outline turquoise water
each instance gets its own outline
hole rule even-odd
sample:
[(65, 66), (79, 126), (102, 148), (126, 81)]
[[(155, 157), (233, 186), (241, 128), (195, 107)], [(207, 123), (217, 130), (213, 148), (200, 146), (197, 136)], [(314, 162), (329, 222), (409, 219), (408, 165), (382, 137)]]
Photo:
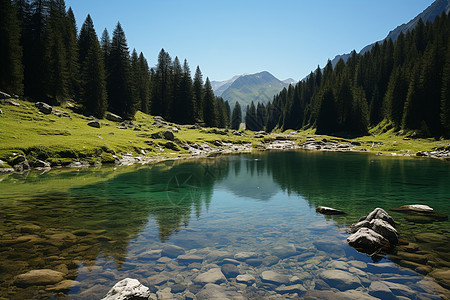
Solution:
[[(406, 204), (427, 204), (441, 214), (450, 215), (450, 164), (436, 160), (399, 158), (350, 153), (300, 152), (265, 152), (256, 154), (183, 161), (170, 161), (140, 167), (74, 171), (54, 171), (44, 174), (32, 174), (28, 177), (11, 175), (0, 178), (0, 299), (56, 298), (99, 299), (118, 281), (127, 277), (136, 278), (156, 292), (171, 288), (174, 297), (183, 297), (186, 292), (201, 293), (204, 288), (196, 279), (198, 275), (220, 266), (225, 258), (239, 258), (238, 273), (254, 275), (255, 282), (247, 285), (229, 277), (221, 286), (246, 298), (257, 299), (273, 297), (296, 298), (306, 295), (323, 295), (324, 291), (354, 298), (378, 296), (371, 283), (377, 280), (389, 286), (392, 297), (401, 296), (409, 298), (438, 299), (449, 295), (448, 289), (450, 221), (389, 211), (398, 224), (399, 236), (410, 244), (398, 246), (392, 254), (374, 260), (348, 246), (345, 228), (379, 206), (386, 210)], [(37, 269), (50, 269), (60, 271), (66, 281), (64, 285), (53, 283), (43, 284), (19, 283), (16, 276)], [(160, 254), (152, 258), (148, 251), (159, 251), (168, 245), (178, 245), (188, 254), (202, 258), (192, 262)], [(346, 211), (344, 216), (324, 216), (314, 212), (317, 205), (334, 207)], [(342, 283), (323, 274), (328, 270), (340, 270), (349, 274), (354, 284)], [(272, 282), (261, 277), (263, 271), (273, 271), (289, 277), (290, 282)], [(282, 287), (300, 284), (304, 289), (286, 292)], [(253, 252), (249, 261), (238, 257), (241, 252)]]

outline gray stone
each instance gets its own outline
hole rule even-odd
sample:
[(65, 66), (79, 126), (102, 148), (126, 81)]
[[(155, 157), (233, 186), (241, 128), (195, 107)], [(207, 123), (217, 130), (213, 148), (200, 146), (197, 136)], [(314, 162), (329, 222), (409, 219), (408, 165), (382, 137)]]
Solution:
[(251, 258), (257, 258), (257, 253), (253, 252), (241, 252), (234, 255), (234, 259), (241, 261), (244, 261)]
[(36, 104), (35, 102), (35, 107), (38, 108), (39, 111), (45, 114), (51, 114), (53, 109), (52, 106), (49, 105), (45, 103), (41, 102), (37, 102)]
[(149, 299), (151, 293), (148, 287), (144, 286), (136, 279), (127, 278), (122, 280), (115, 284), (102, 300), (141, 300), (139, 299), (145, 300)]
[(3, 115), (3, 112), (0, 108), (0, 115)]
[(365, 217), (361, 218), (361, 222), (363, 220), (369, 221), (369, 222), (374, 219), (380, 219), (389, 223), (390, 225), (395, 226), (395, 223), (393, 219), (384, 209), (380, 208), (375, 208), (370, 214)]
[(252, 285), (256, 280), (254, 276), (249, 274), (248, 274), (237, 275), (236, 280), (237, 282), (242, 283), (248, 285)]
[(359, 278), (348, 272), (340, 270), (326, 270), (320, 273), (320, 277), (328, 284), (332, 287), (338, 288), (339, 290), (343, 290), (354, 289), (361, 286), (361, 282)]
[(100, 121), (96, 120), (91, 120), (93, 121), (89, 121), (87, 125), (95, 128), (100, 128), (101, 126), (101, 125)]
[(178, 262), (182, 264), (187, 264), (185, 265), (192, 263), (202, 263), (203, 261), (203, 257), (196, 255), (191, 255), (193, 254), (188, 255), (182, 254), (177, 257)]
[(237, 260), (229, 258), (225, 258), (224, 260), (223, 258), (222, 264), (229, 264), (240, 265), (238, 264), (242, 263)]
[(323, 206), (319, 206), (316, 208), (316, 212), (326, 215), (341, 215), (346, 213), (344, 211), (333, 208)]
[(374, 281), (370, 284), (369, 289), (369, 294), (372, 296), (382, 299), (393, 299), (397, 298), (392, 294), (392, 292), (386, 284), (380, 281)]
[(303, 294), (307, 291), (306, 290), (301, 284), (297, 284), (293, 285), (289, 285), (287, 286), (283, 285), (275, 288), (275, 291), (280, 294), (295, 293), (296, 293), (299, 295)]
[(263, 282), (269, 283), (277, 285), (280, 285), (289, 283), (289, 276), (277, 273), (273, 271), (265, 271), (261, 273), (261, 278)]
[(382, 281), (392, 292), (395, 295), (400, 296), (404, 296), (410, 298), (408, 299), (413, 299), (416, 294), (416, 292), (412, 290), (412, 289), (405, 285), (397, 283), (386, 281)]
[(351, 234), (356, 233), (359, 229), (364, 228), (371, 228), (370, 221), (365, 220), (354, 223), (353, 223), (350, 227), (348, 231)]
[[(156, 292), (157, 299), (160, 300), (173, 300), (175, 299), (171, 291), (171, 288), (169, 287), (167, 287), (163, 289)], [(135, 298), (131, 299), (134, 300), (134, 299)]]
[(294, 244), (286, 244), (288, 245), (283, 245), (275, 247), (272, 251), (272, 253), (273, 255), (283, 259), (297, 254), (297, 250)]
[(18, 103), (10, 99), (6, 99), (8, 100), (3, 101), (8, 104), (16, 107), (20, 107), (21, 105)]
[(4, 92), (0, 91), (0, 99), (7, 99), (12, 97), (8, 94)]
[(434, 210), (434, 209), (427, 205), (415, 204), (411, 205), (406, 205), (396, 208), (390, 209), (393, 211), (405, 211), (422, 212), (433, 212)]
[(185, 250), (181, 247), (174, 245), (167, 245), (163, 247), (161, 255), (164, 256), (170, 257), (171, 258), (175, 258), (181, 255), (185, 254)]
[(30, 170), (30, 167), (28, 162), (27, 161), (23, 161), (25, 162), (22, 162), (18, 164), (14, 165), (14, 170), (17, 172), (21, 172), (19, 173), (24, 172)]
[(185, 291), (187, 287), (183, 284), (178, 283), (171, 286), (171, 291), (174, 293), (180, 293)]
[(196, 296), (197, 300), (232, 300), (230, 299), (237, 300), (244, 300), (245, 298), (239, 293), (235, 291), (230, 290), (223, 286), (221, 286), (214, 284), (208, 283), (210, 284), (206, 284), (204, 288), (199, 292), (198, 292)]
[(398, 243), (398, 234), (395, 228), (392, 226), (387, 222), (380, 219), (374, 219), (370, 221), (370, 223), (371, 229), (379, 234), (388, 240), (391, 245), (397, 245)]
[(226, 281), (226, 279), (220, 268), (212, 268), (206, 272), (198, 275), (193, 281), (193, 282), (197, 284), (204, 285), (210, 283), (214, 283), (218, 284), (222, 283)]
[(371, 255), (376, 252), (381, 248), (389, 247), (389, 241), (379, 234), (372, 230), (368, 228), (361, 228), (355, 233), (351, 235), (347, 239), (349, 245), (360, 251)]
[(213, 250), (208, 253), (205, 258), (207, 261), (212, 262), (220, 261), (226, 258), (232, 258), (233, 256), (232, 254), (226, 251), (217, 250)]
[(171, 141), (174, 141), (175, 139), (174, 133), (172, 131), (168, 130), (164, 132), (163, 135), (164, 139)]
[(144, 252), (140, 254), (137, 256), (139, 259), (150, 260), (157, 260), (162, 257), (161, 256), (162, 250), (151, 250)]
[(240, 273), (238, 267), (233, 264), (225, 264), (221, 266), (221, 270), (225, 277), (228, 278), (234, 278), (238, 276), (239, 274)]
[(280, 260), (280, 258), (279, 257), (272, 255), (270, 255), (263, 258), (263, 265), (268, 266), (268, 267), (277, 264)]
[(163, 284), (169, 281), (169, 277), (163, 274), (156, 274), (158, 275), (154, 275), (147, 278), (147, 283), (152, 286), (158, 286)]
[(252, 259), (247, 259), (245, 262), (249, 265), (255, 267), (257, 267), (261, 265), (263, 261), (261, 259), (257, 258), (250, 258)]
[(61, 282), (64, 278), (63, 279), (64, 274), (60, 272), (48, 269), (39, 269), (37, 270), (33, 270), (23, 274), (18, 275), (15, 279), (15, 284), (18, 286), (23, 286), (44, 285), (50, 285), (55, 284)]
[(108, 120), (115, 122), (122, 122), (123, 120), (121, 116), (114, 114), (110, 112), (106, 112), (105, 117)]

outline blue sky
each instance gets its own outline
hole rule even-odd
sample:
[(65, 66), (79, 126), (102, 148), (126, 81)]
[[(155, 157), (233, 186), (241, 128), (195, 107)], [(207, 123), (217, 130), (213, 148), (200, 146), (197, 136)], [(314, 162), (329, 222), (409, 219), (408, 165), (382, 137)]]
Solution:
[(155, 65), (159, 51), (163, 48), (173, 57), (178, 56), (181, 61), (187, 59), (193, 74), (197, 65), (201, 68), (204, 78), (208, 77), (212, 80), (225, 80), (239, 74), (268, 71), (281, 80), (291, 77), (298, 81), (319, 65), (323, 66), (336, 55), (350, 52), (354, 49), (358, 51), (366, 45), (382, 39), (395, 27), (410, 20), (429, 6), (433, 0), (289, 0), (236, 0), (218, 1), (210, 0), (139, 0), (123, 1), (109, 0), (66, 0), (67, 7), (71, 6), (76, 17), (79, 29), (89, 12), (93, 20), (98, 37), (106, 27), (111, 35), (119, 20), (124, 29), (130, 49), (136, 48), (138, 52), (143, 52), (151, 67)]

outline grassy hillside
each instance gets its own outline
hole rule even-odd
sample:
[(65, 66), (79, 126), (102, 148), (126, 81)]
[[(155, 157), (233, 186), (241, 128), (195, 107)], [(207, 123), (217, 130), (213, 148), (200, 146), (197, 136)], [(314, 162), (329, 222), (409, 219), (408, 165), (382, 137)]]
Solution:
[[(304, 144), (308, 137), (313, 137), (317, 140), (330, 139), (344, 143), (348, 143), (358, 141), (361, 145), (356, 150), (365, 149), (369, 152), (388, 154), (392, 153), (413, 155), (420, 151), (428, 151), (441, 148), (450, 148), (450, 140), (418, 139), (411, 139), (397, 134), (387, 128), (379, 127), (372, 129), (371, 135), (353, 139), (342, 139), (321, 135), (316, 135), (314, 130), (295, 132), (289, 131), (263, 135), (256, 135), (252, 132), (248, 131), (235, 135), (229, 130), (196, 127), (191, 125), (162, 124), (155, 122), (154, 117), (138, 112), (135, 119), (132, 123), (118, 123), (106, 120), (100, 120), (102, 128), (96, 128), (86, 125), (91, 119), (75, 112), (76, 108), (58, 107), (54, 108), (68, 112), (69, 116), (57, 116), (53, 114), (46, 115), (40, 112), (31, 102), (15, 100), (21, 106), (14, 106), (0, 101), (0, 158), (4, 163), (0, 164), (3, 168), (13, 166), (16, 155), (25, 154), (31, 165), (38, 159), (50, 162), (52, 166), (65, 165), (78, 161), (86, 161), (91, 164), (100, 163), (112, 163), (117, 159), (128, 153), (137, 156), (152, 157), (158, 159), (168, 158), (187, 157), (191, 155), (189, 151), (185, 149), (189, 145), (193, 146), (205, 144), (217, 149), (217, 144), (224, 143), (240, 144), (247, 143), (258, 149), (265, 149), (264, 145), (276, 140), (278, 135), (284, 135), (297, 144)], [(175, 139), (172, 143), (160, 136), (154, 137), (155, 133), (164, 132), (175, 127), (179, 130), (175, 134)]]

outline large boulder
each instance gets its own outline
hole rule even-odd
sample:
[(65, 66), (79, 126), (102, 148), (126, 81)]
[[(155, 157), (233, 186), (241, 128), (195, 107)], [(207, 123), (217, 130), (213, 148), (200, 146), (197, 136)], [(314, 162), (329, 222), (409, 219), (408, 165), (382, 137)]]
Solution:
[(123, 120), (121, 116), (114, 114), (110, 112), (106, 112), (105, 117), (108, 120), (115, 122), (122, 122)]
[(370, 214), (366, 216), (361, 218), (360, 221), (371, 221), (374, 219), (380, 219), (389, 223), (390, 225), (395, 226), (395, 223), (393, 219), (384, 209), (380, 208), (375, 208)]
[(392, 246), (398, 244), (398, 234), (395, 228), (393, 227), (387, 222), (380, 219), (375, 219), (371, 221), (370, 222), (370, 228), (377, 233), (381, 235), (388, 240), (391, 245)]
[(164, 139), (171, 141), (174, 141), (175, 139), (174, 133), (172, 131), (168, 130), (164, 132), (163, 135)]
[(37, 270), (33, 270), (23, 274), (18, 275), (15, 279), (15, 284), (18, 286), (24, 286), (45, 285), (50, 285), (55, 284), (61, 282), (64, 278), (63, 279), (64, 273), (48, 269), (39, 269)]
[(148, 287), (144, 286), (136, 279), (127, 278), (122, 280), (115, 284), (102, 300), (141, 300), (139, 299), (145, 300), (149, 299), (151, 293)]
[(389, 241), (381, 235), (377, 233), (371, 229), (364, 227), (359, 229), (356, 233), (354, 233), (347, 238), (347, 242), (358, 251), (372, 255), (376, 253), (381, 249), (386, 249), (390, 247)]
[(49, 105), (43, 102), (37, 102), (36, 104), (35, 102), (35, 107), (37, 107), (39, 111), (45, 114), (51, 114), (53, 110), (52, 106)]
[(345, 214), (345, 212), (341, 210), (336, 209), (324, 206), (319, 206), (316, 208), (316, 212), (326, 215), (338, 215)]

